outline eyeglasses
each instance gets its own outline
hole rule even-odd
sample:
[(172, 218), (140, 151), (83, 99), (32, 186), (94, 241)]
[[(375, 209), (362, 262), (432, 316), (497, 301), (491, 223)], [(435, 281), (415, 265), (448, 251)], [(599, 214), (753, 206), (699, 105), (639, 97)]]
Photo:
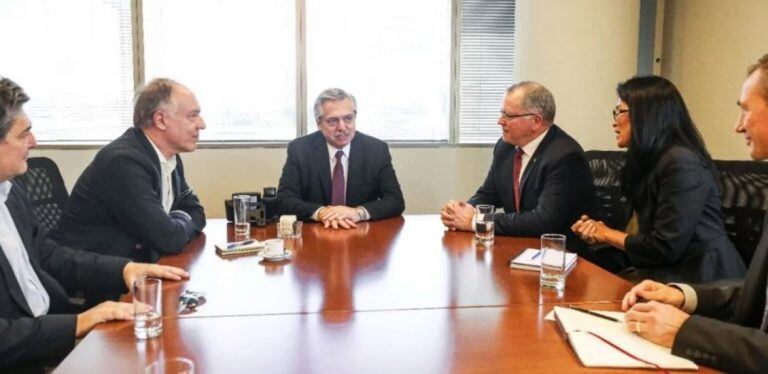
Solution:
[(624, 113), (628, 113), (629, 111), (629, 109), (621, 109), (617, 106), (618, 107), (613, 108), (612, 113), (614, 121), (615, 120), (622, 114)]
[(323, 118), (322, 121), (323, 122), (329, 126), (334, 127), (338, 126), (342, 121), (346, 124), (350, 124), (355, 121), (356, 115), (355, 113), (351, 113), (340, 117), (333, 117)]
[(500, 110), (500, 113), (502, 117), (506, 120), (510, 120), (521, 117), (532, 116), (538, 115), (538, 113), (531, 113), (513, 114), (509, 114), (504, 111), (505, 110)]

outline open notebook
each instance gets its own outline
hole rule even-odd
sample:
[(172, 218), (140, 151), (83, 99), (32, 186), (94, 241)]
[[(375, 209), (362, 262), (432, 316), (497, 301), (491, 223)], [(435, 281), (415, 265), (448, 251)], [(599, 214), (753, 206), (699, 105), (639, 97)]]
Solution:
[[(655, 369), (654, 364), (663, 369), (697, 370), (698, 366), (694, 362), (671, 354), (671, 349), (660, 346), (626, 330), (623, 322), (616, 322), (593, 316), (576, 310), (555, 306), (554, 311), (554, 318), (560, 328), (566, 336), (572, 348), (584, 366), (589, 367), (634, 368), (644, 368)], [(620, 321), (624, 320), (623, 312), (598, 312), (615, 318)]]

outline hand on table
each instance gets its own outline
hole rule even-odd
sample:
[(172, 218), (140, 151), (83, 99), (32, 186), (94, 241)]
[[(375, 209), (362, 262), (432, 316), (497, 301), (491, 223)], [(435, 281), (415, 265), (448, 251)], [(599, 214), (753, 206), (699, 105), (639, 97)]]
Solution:
[(666, 347), (671, 347), (679, 330), (682, 325), (690, 316), (681, 310), (671, 305), (653, 301), (644, 303), (637, 303), (628, 310), (625, 315), (625, 325), (628, 330), (636, 333), (647, 340)]
[(470, 204), (464, 201), (457, 201), (449, 200), (441, 209), (441, 222), (447, 227), (452, 230), (473, 231), (472, 224), (473, 218), (475, 214), (475, 208)]
[(182, 269), (177, 267), (155, 264), (129, 262), (123, 269), (123, 278), (129, 290), (132, 290), (133, 284), (136, 279), (141, 276), (147, 276), (171, 280), (180, 280), (185, 278), (189, 278), (189, 273)]
[(109, 301), (106, 301), (84, 312), (77, 315), (76, 330), (76, 338), (82, 338), (98, 324), (109, 321), (122, 320), (132, 320), (134, 315), (134, 305), (130, 303)]
[(634, 286), (624, 297), (622, 301), (622, 310), (627, 311), (636, 304), (645, 301), (655, 301), (661, 303), (670, 305), (676, 308), (682, 308), (684, 301), (684, 294), (680, 289), (650, 280), (645, 280)]
[(318, 218), (323, 224), (325, 228), (342, 229), (351, 229), (356, 227), (360, 218), (355, 208), (344, 206), (327, 206), (318, 211)]

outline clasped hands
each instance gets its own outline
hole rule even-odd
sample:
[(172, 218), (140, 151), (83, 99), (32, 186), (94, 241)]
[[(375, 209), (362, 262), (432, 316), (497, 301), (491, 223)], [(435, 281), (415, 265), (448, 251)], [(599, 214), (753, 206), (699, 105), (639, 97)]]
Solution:
[(632, 288), (624, 297), (622, 303), (622, 309), (625, 313), (625, 325), (628, 330), (635, 333), (652, 342), (667, 347), (671, 347), (680, 328), (690, 315), (681, 310), (685, 300), (683, 293), (680, 289), (649, 280), (645, 280)]
[(325, 228), (342, 229), (351, 229), (357, 227), (356, 223), (360, 220), (357, 209), (352, 207), (338, 205), (334, 206), (329, 205), (320, 209), (317, 215), (318, 221), (322, 222)]
[(441, 209), (441, 220), (444, 225), (451, 230), (469, 231), (473, 231), (472, 222), (476, 212), (474, 207), (470, 204), (464, 201), (457, 201), (449, 200)]
[(589, 244), (602, 243), (606, 243), (607, 234), (611, 229), (606, 226), (602, 221), (595, 220), (586, 215), (582, 215), (578, 221), (577, 221), (571, 226), (571, 230), (582, 238), (586, 242)]
[[(132, 320), (134, 313), (134, 305), (131, 303), (110, 301), (106, 301), (88, 310), (77, 315), (75, 337), (82, 338), (98, 324), (109, 321), (122, 320)], [(133, 284), (136, 279), (141, 276), (147, 276), (172, 280), (178, 280), (189, 278), (189, 273), (180, 268), (156, 264), (128, 262), (123, 269), (123, 279), (130, 293)]]

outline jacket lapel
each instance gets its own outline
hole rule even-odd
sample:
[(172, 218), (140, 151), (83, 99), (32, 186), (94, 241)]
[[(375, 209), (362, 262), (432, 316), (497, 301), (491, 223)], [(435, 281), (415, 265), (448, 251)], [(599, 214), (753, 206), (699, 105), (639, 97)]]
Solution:
[(325, 139), (320, 131), (317, 131), (313, 140), (312, 162), (314, 163), (314, 169), (318, 171), (319, 181), (324, 199), (329, 204), (331, 201), (331, 177), (330, 164), (327, 147)]
[[(346, 180), (346, 205), (351, 206), (359, 205), (357, 201), (353, 201), (353, 197), (357, 196), (357, 192), (361, 187), (357, 184), (363, 179), (359, 177), (353, 177), (362, 175), (365, 163), (365, 159), (366, 155), (360, 140), (359, 134), (352, 139), (348, 161), (348, 169), (345, 176)], [(361, 204), (365, 202), (360, 202)]]
[[(17, 281), (13, 271), (4, 252), (0, 249), (0, 269), (5, 277), (5, 281), (8, 286), (8, 291), (12, 298), (26, 314), (32, 316), (32, 312), (23, 294), (20, 286)], [(16, 225), (18, 231), (19, 223), (27, 221), (29, 217), (23, 217), (23, 209), (18, 206), (19, 202), (12, 188), (6, 204), (13, 221)], [(23, 230), (19, 230), (19, 234), (26, 249), (31, 262), (33, 262), (33, 253), (28, 250), (30, 247), (30, 239)], [(13, 188), (22, 188), (15, 184)]]
[(538, 160), (549, 144), (556, 135), (557, 127), (553, 124), (550, 128), (547, 134), (541, 142), (534, 153), (524, 171), (521, 179), (520, 188), (521, 197), (525, 189), (524, 187), (527, 181), (528, 177), (532, 174), (535, 169), (538, 174), (539, 167), (538, 166)]

